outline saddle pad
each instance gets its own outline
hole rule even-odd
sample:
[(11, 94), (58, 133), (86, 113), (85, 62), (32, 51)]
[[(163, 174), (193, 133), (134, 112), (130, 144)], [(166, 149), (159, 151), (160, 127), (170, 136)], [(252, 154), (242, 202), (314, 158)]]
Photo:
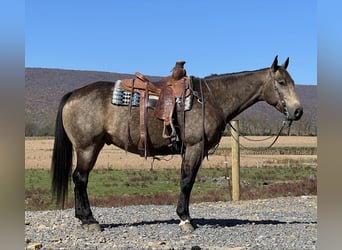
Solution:
[[(112, 98), (112, 103), (115, 105), (128, 106), (131, 98), (131, 93), (122, 89), (120, 85), (121, 84), (121, 80), (117, 80), (115, 83)], [(133, 93), (132, 102), (132, 106), (139, 106), (140, 102), (140, 94), (139, 92), (135, 92)]]
[[(117, 80), (114, 85), (114, 88), (112, 96), (112, 104), (120, 106), (128, 106), (131, 98), (131, 92), (125, 90), (121, 88), (121, 80)], [(140, 104), (140, 91), (136, 89), (133, 93), (132, 101), (131, 105), (137, 108)], [(152, 95), (150, 93), (148, 102), (147, 107), (154, 109), (155, 109), (156, 105), (158, 101), (158, 96)], [(185, 98), (185, 106), (184, 110), (187, 111), (191, 110), (192, 106), (193, 99), (193, 95), (191, 94)], [(181, 98), (176, 98), (176, 107), (177, 111), (181, 111)]]

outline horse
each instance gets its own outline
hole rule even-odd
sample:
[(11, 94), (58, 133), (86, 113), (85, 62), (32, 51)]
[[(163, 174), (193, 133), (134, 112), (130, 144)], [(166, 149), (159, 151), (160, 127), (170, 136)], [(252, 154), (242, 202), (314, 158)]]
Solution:
[[(288, 57), (282, 65), (278, 65), (278, 58), (276, 55), (271, 67), (251, 71), (214, 75), (202, 78), (192, 76), (192, 93), (194, 98), (191, 110), (184, 112), (175, 112), (179, 120), (184, 120), (178, 124), (182, 127), (182, 150), (175, 151), (170, 145), (170, 140), (161, 136), (163, 132), (163, 121), (159, 120), (153, 116), (153, 112), (149, 111), (147, 115), (150, 147), (155, 155), (181, 154), (182, 158), (180, 174), (180, 191), (176, 211), (180, 221), (180, 229), (186, 231), (193, 231), (197, 227), (190, 216), (189, 207), (189, 200), (196, 176), (203, 160), (207, 155), (209, 150), (216, 146), (220, 140), (228, 122), (255, 103), (263, 101), (274, 107), (280, 112), (284, 114), (287, 120), (291, 122), (300, 119), (303, 113), (303, 109), (295, 90), (295, 84), (287, 70), (289, 59)], [(113, 105), (111, 101), (114, 83), (107, 81), (98, 81), (67, 93), (61, 99), (56, 118), (55, 137), (51, 167), (53, 196), (62, 207), (67, 196), (69, 180), (72, 178), (74, 184), (75, 214), (83, 226), (93, 227), (101, 230), (99, 223), (93, 216), (88, 199), (87, 186), (90, 171), (93, 169), (99, 153), (105, 144), (114, 145), (135, 154), (141, 153), (138, 147), (139, 141), (139, 108), (131, 107), (130, 116), (130, 126), (127, 122), (128, 107)], [(72, 173), (73, 151), (75, 151), (77, 159), (76, 166)], [(129, 126), (130, 142), (127, 147), (127, 133)]]

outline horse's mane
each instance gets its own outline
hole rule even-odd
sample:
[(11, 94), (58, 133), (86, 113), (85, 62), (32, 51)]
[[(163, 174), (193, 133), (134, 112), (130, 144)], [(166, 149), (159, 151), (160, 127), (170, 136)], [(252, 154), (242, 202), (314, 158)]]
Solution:
[(264, 68), (260, 69), (251, 71), (245, 71), (229, 73), (219, 74), (212, 74), (204, 77), (204, 79), (212, 79), (224, 77), (231, 76), (233, 77), (250, 74), (250, 73), (254, 73), (259, 71), (263, 71), (267, 69), (268, 68)]

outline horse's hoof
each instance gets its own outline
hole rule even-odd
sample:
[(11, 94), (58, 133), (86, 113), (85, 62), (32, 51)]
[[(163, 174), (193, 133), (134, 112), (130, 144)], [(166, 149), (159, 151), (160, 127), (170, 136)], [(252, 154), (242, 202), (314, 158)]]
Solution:
[(181, 221), (181, 223), (179, 225), (182, 231), (187, 232), (192, 232), (196, 229), (195, 228), (190, 222), (191, 221), (185, 220), (187, 221)]
[(102, 229), (99, 223), (94, 223), (90, 224), (82, 224), (81, 226), (84, 230), (91, 231), (102, 231)]

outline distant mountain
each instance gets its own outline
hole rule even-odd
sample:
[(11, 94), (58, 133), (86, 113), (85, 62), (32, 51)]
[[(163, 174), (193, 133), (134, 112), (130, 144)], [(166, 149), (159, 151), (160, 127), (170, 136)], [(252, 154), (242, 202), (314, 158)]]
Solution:
[[(130, 74), (91, 71), (69, 70), (38, 68), (25, 68), (25, 95), (26, 99), (25, 106), (26, 127), (31, 126), (36, 131), (31, 133), (36, 134), (39, 129), (41, 133), (50, 134), (53, 128), (60, 99), (66, 93), (74, 89), (79, 88), (95, 81), (104, 80), (115, 81), (119, 79), (130, 78), (135, 77)], [(302, 119), (304, 123), (316, 129), (317, 105), (317, 85), (296, 85), (297, 93), (304, 107), (304, 114)], [(244, 121), (253, 121), (254, 124), (260, 123), (264, 125), (276, 121), (278, 124), (281, 119), (282, 115), (273, 108), (264, 103), (258, 103), (240, 115), (238, 118)], [(152, 81), (162, 78), (157, 76), (147, 76)], [(41, 131), (45, 128), (45, 132)]]

